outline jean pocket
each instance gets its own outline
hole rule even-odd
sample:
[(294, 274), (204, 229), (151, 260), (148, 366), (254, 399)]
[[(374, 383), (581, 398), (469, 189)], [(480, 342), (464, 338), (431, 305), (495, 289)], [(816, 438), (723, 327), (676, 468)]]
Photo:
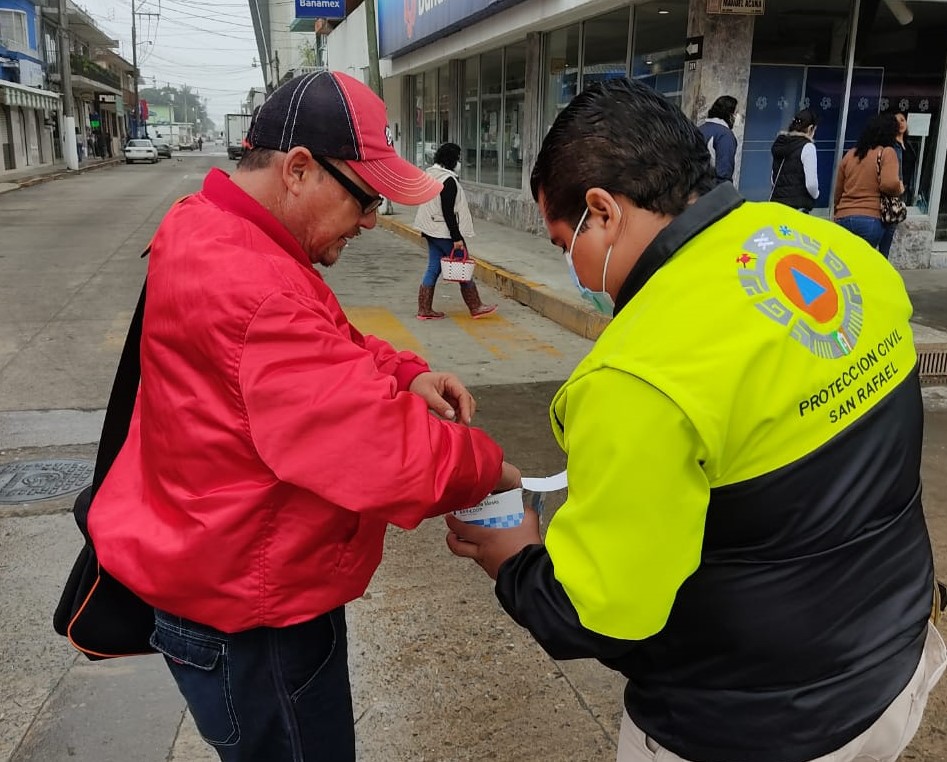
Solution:
[(196, 725), (204, 740), (215, 746), (234, 745), (239, 739), (239, 729), (231, 695), (229, 663), (225, 641), (212, 638), (181, 626), (168, 626), (159, 619), (150, 641), (152, 646), (164, 655), (172, 675), (187, 703)]
[(335, 659), (345, 657), (346, 649), (340, 640), (346, 637), (344, 610), (340, 608), (322, 615), (308, 622), (281, 629), (278, 633), (281, 667), (287, 689), (293, 702), (297, 702), (315, 689), (328, 666)]

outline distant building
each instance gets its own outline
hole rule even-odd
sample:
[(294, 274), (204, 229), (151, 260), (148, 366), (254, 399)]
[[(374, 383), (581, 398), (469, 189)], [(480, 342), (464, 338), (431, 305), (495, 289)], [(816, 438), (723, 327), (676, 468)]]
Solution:
[(36, 5), (30, 0), (0, 0), (0, 179), (8, 172), (51, 164), (61, 157), (58, 127), (58, 115), (61, 107), (59, 95), (46, 89), (45, 64), (38, 34), (39, 28)]
[[(125, 126), (119, 126), (118, 99), (123, 99), (126, 85), (124, 67), (117, 64), (115, 59), (124, 61), (112, 52), (113, 58), (108, 55), (120, 44), (99, 28), (91, 17), (71, 0), (66, 0), (69, 32), (69, 46), (73, 101), (77, 133), (76, 138), (82, 157), (115, 155), (115, 138), (124, 134)], [(45, 57), (51, 86), (61, 90), (62, 86), (59, 58), (59, 0), (43, 0), (41, 29), (45, 45)]]

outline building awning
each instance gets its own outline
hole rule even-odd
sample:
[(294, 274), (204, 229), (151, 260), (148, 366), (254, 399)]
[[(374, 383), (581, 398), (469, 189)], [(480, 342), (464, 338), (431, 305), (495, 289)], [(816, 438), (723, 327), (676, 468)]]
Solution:
[(60, 110), (60, 94), (50, 91), (26, 86), (6, 81), (0, 81), (0, 104), (12, 107), (20, 107), (29, 109), (52, 110)]

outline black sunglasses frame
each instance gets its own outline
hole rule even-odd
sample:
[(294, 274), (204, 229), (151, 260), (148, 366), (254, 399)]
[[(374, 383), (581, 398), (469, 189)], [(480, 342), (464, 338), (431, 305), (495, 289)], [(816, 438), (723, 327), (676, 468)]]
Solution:
[(346, 190), (349, 194), (353, 196), (360, 205), (363, 216), (376, 211), (384, 200), (382, 196), (373, 196), (367, 193), (324, 157), (320, 156), (313, 156), (314, 160)]

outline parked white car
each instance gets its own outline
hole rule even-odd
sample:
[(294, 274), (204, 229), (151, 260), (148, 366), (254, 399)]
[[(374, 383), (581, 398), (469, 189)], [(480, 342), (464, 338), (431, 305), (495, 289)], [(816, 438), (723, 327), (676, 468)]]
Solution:
[(136, 162), (145, 161), (154, 164), (158, 163), (159, 159), (157, 149), (150, 140), (144, 139), (133, 139), (128, 141), (124, 149), (125, 161), (127, 165)]

